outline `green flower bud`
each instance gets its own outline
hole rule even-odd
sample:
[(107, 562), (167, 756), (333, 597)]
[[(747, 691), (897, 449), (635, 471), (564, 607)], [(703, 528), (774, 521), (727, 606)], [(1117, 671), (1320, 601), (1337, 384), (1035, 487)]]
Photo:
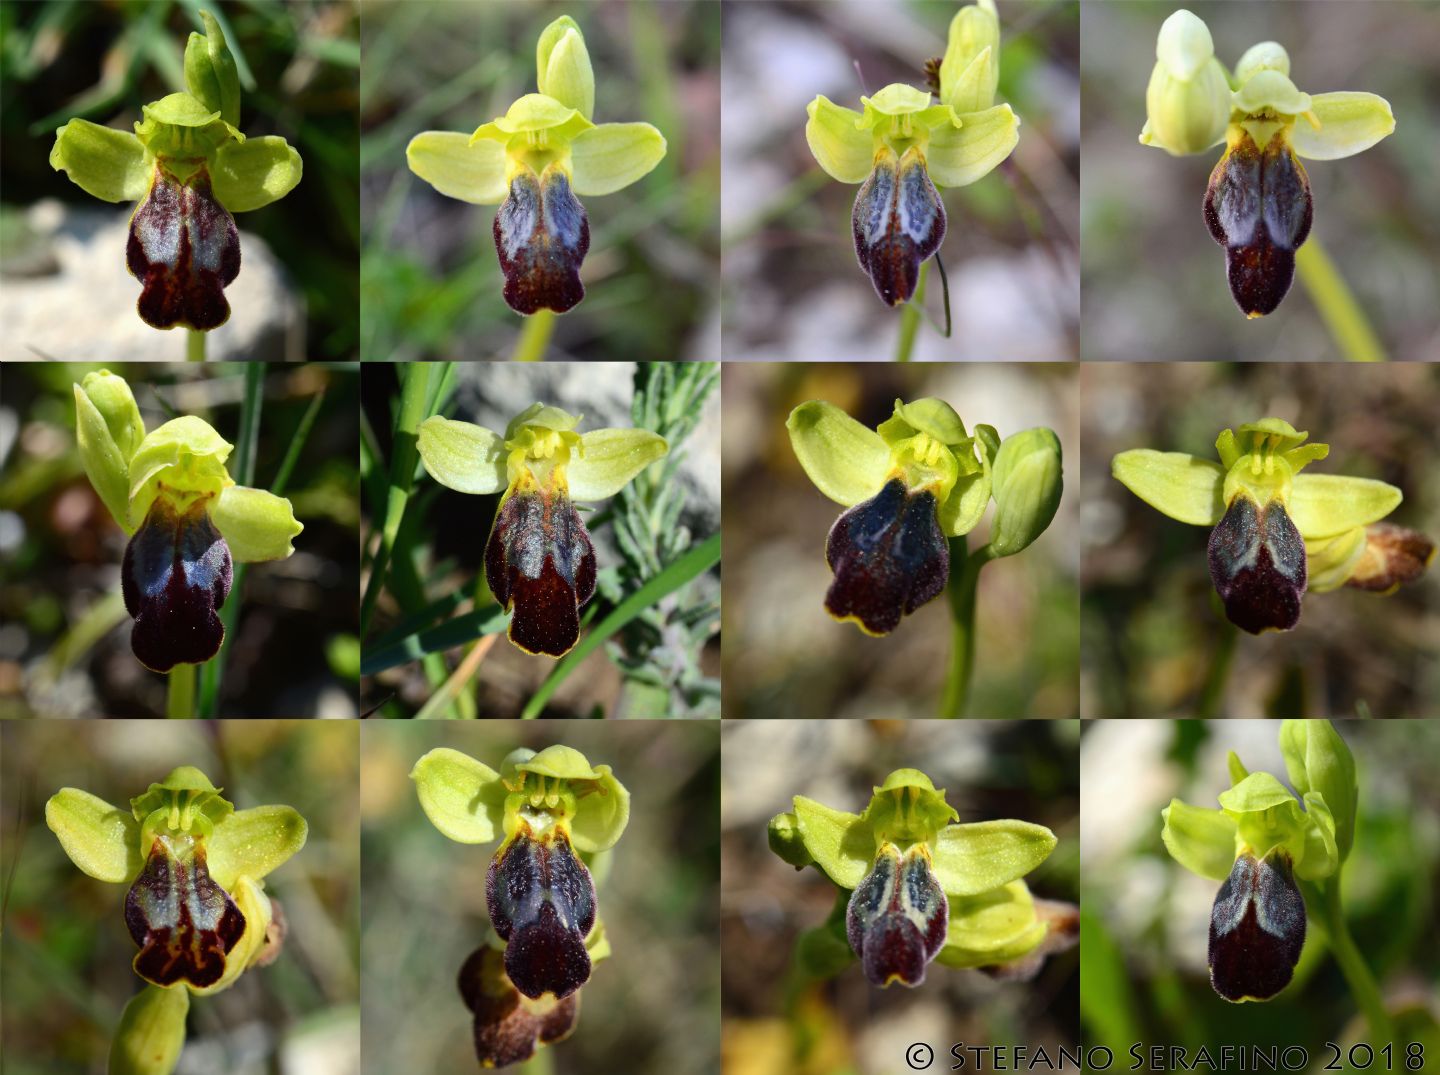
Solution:
[(1139, 138), (1142, 144), (1155, 145), (1176, 156), (1200, 152), (1223, 140), (1232, 109), (1230, 87), (1223, 67), (1214, 56), (1213, 40), (1203, 20), (1183, 8), (1172, 14), (1163, 24), (1157, 40), (1157, 61), (1146, 92), (1147, 122)]
[(165, 988), (150, 985), (129, 1000), (111, 1045), (108, 1068), (109, 1075), (169, 1075), (174, 1070), (185, 1041), (189, 991), (182, 987)]
[(537, 80), (540, 93), (550, 97), (577, 111), (588, 120), (593, 115), (595, 92), (594, 73), (583, 36), (576, 22), (568, 16), (562, 16), (551, 23), (542, 33), (537, 43)]
[(224, 121), (232, 125), (239, 125), (240, 86), (236, 65), (223, 33), (214, 17), (203, 10), (200, 14), (206, 29), (206, 34), (191, 33), (185, 49), (184, 67), (187, 90), (210, 110), (220, 112)]
[(1061, 445), (1055, 433), (1048, 428), (1038, 427), (1012, 435), (1001, 442), (993, 470), (993, 492), (997, 505), (990, 543), (991, 550), (998, 556), (1008, 556), (1022, 551), (1047, 529), (1054, 517), (1062, 495)]
[(1285, 720), (1281, 725), (1279, 740), (1288, 775), (1292, 784), (1301, 795), (1308, 798), (1312, 793), (1320, 795), (1330, 810), (1334, 823), (1336, 845), (1341, 862), (1347, 858), (1354, 839), (1355, 818), (1358, 804), (1358, 783), (1354, 758), (1347, 745), (1329, 721), (1321, 720)]
[(124, 379), (104, 369), (86, 375), (80, 384), (75, 386), (77, 436), (83, 467), (100, 497), (120, 525), (128, 530), (129, 463), (145, 436), (144, 424), (130, 388)]

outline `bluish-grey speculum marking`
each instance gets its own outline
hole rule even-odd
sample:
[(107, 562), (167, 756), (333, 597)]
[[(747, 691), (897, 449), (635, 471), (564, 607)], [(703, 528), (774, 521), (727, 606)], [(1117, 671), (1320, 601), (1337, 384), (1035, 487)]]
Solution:
[(912, 296), (918, 281), (919, 266), (939, 249), (946, 231), (946, 216), (940, 197), (929, 177), (922, 158), (912, 151), (898, 162), (892, 156), (880, 160), (858, 192), (852, 213), (852, 229), (857, 258), (883, 301), (892, 306), (906, 303)]
[(232, 559), (227, 544), (210, 519), (203, 501), (198, 501), (186, 512), (178, 512), (162, 497), (156, 497), (143, 524), (128, 542), (122, 565), (122, 591), (126, 609), (134, 621), (131, 636), (132, 651), (140, 662), (156, 672), (168, 672), (178, 663), (202, 663), (216, 656), (224, 637), (224, 628), (217, 614), (227, 598), (232, 584)]
[(1262, 152), (1247, 132), (1243, 132), (1235, 146), (1227, 151), (1211, 174), (1204, 204), (1205, 220), (1214, 240), (1226, 249), (1227, 276), (1234, 299), (1245, 314), (1252, 317), (1272, 313), (1288, 291), (1294, 276), (1295, 252), (1307, 238), (1313, 218), (1313, 203), (1307, 175), (1282, 132), (1277, 132)]
[(1243, 491), (1234, 498), (1219, 524), (1212, 531), (1207, 548), (1212, 581), (1225, 606), (1227, 617), (1240, 628), (1257, 634), (1265, 630), (1290, 630), (1299, 620), (1302, 598), (1307, 585), (1307, 562), (1303, 540), (1280, 500), (1272, 500), (1262, 509)]
[(585, 210), (570, 188), (568, 177), (559, 168), (551, 168), (540, 177), (524, 170), (511, 181), (509, 194), (494, 218), (493, 235), (505, 282), (503, 296), (512, 309), (527, 315), (546, 308), (562, 313), (574, 307), (585, 295), (578, 273), (589, 246), (588, 220)]
[(149, 193), (132, 216), (127, 247), (127, 269), (143, 283), (137, 309), (142, 319), (153, 327), (167, 329), (179, 325), (206, 332), (227, 321), (230, 310), (222, 290), (237, 277), (241, 265), (238, 231), (230, 213), (214, 199), (208, 173), (202, 164), (183, 184), (162, 163), (157, 164)]
[(561, 999), (571, 994), (588, 980), (591, 964), (585, 943), (596, 917), (596, 898), (592, 878), (563, 833), (555, 829), (535, 838), (527, 826), (491, 862), (487, 876), (487, 904), (495, 932), (507, 943), (504, 960), (505, 971), (520, 992), (534, 999), (551, 992)]
[(157, 985), (168, 986), (184, 981), (201, 988), (217, 983), (224, 974), (227, 957), (244, 933), (246, 919), (232, 898), (210, 878), (202, 845), (186, 834), (155, 838), (145, 865), (127, 894), (125, 906), (126, 925), (141, 950), (134, 959), (135, 972)]
[(883, 844), (871, 869), (854, 891), (847, 906), (846, 935), (869, 981), (883, 987), (895, 980), (912, 987), (924, 981), (926, 967), (943, 946), (948, 928), (948, 900), (930, 869), (929, 861), (920, 847), (914, 847), (902, 855), (893, 844)]
[(596, 563), (593, 545), (580, 516), (566, 495), (545, 491), (520, 491), (506, 498), (498, 513), (485, 550), (486, 581), (501, 606), (514, 609), (508, 637), (518, 646), (529, 652), (559, 657), (574, 646), (579, 636), (579, 609), (593, 597), (596, 577)]
[(827, 538), (826, 556), (835, 575), (825, 600), (827, 610), (838, 619), (853, 618), (870, 634), (881, 635), (893, 631), (903, 617), (942, 593), (948, 576), (949, 549), (936, 517), (936, 498), (929, 490), (910, 494), (899, 479), (891, 479), (874, 497), (847, 510), (835, 521)]
[(1263, 1000), (1274, 996), (1289, 984), (1303, 947), (1306, 927), (1305, 905), (1295, 881), (1289, 857), (1278, 848), (1259, 860), (1247, 852), (1237, 858), (1212, 907), (1208, 957), (1213, 987), (1219, 995), (1230, 1001)]

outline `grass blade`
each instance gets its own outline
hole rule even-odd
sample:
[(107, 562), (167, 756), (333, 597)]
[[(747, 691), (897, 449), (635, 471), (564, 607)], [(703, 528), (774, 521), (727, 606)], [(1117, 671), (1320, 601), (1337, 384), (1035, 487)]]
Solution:
[(490, 605), (444, 622), (435, 627), (416, 632), (392, 644), (367, 650), (362, 657), (361, 674), (369, 676), (427, 655), (460, 646), (486, 635), (498, 633), (506, 628), (509, 616), (499, 605)]

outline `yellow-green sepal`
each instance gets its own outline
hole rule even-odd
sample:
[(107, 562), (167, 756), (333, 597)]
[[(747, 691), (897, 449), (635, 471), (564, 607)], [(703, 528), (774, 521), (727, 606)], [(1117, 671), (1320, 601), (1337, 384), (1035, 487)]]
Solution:
[(587, 119), (594, 115), (595, 82), (593, 69), (583, 35), (574, 19), (568, 16), (561, 16), (549, 24), (542, 32), (537, 42), (537, 79), (540, 92), (576, 110)]
[(444, 195), (474, 204), (497, 205), (504, 201), (508, 193), (505, 150), (502, 142), (487, 140), (474, 141), (470, 135), (446, 131), (425, 131), (413, 137), (406, 149), (407, 164), (412, 172)]
[(194, 416), (180, 416), (161, 425), (147, 435), (131, 459), (129, 470), (129, 517), (132, 529), (139, 528), (157, 494), (157, 485), (163, 479), (170, 495), (216, 496), (230, 481), (224, 464), (233, 448), (206, 421)]
[(1291, 145), (1297, 155), (1308, 159), (1325, 160), (1341, 159), (1366, 150), (1394, 132), (1396, 124), (1390, 104), (1385, 98), (1370, 93), (1342, 91), (1312, 95), (1309, 115), (1300, 117), (1292, 126), (1289, 135)]
[(1045, 826), (1013, 819), (1003, 819), (974, 823), (949, 825), (939, 829), (933, 849), (933, 873), (946, 894), (962, 897), (974, 896), (1013, 882), (1031, 872), (1051, 854), (1057, 843), (1054, 833)]
[(1274, 70), (1288, 77), (1291, 69), (1289, 54), (1279, 42), (1265, 41), (1251, 46), (1236, 63), (1234, 71), (1236, 84), (1243, 84), (1262, 70)]
[(423, 811), (434, 826), (449, 839), (466, 844), (483, 844), (494, 840), (501, 833), (505, 799), (509, 793), (496, 771), (468, 755), (450, 748), (435, 748), (418, 760), (410, 773)]
[(834, 405), (820, 400), (810, 400), (794, 408), (787, 419), (786, 424), (793, 450), (806, 474), (823, 495), (849, 508), (874, 496), (882, 487), (891, 468), (891, 449), (879, 433), (865, 426)]
[(1232, 101), (1234, 108), (1248, 115), (1271, 112), (1287, 116), (1299, 116), (1311, 110), (1312, 102), (1310, 95), (1299, 90), (1287, 75), (1273, 68), (1257, 70), (1233, 92)]
[(1226, 470), (1213, 461), (1185, 453), (1156, 451), (1151, 449), (1134, 449), (1117, 454), (1112, 461), (1112, 475), (1138, 497), (1167, 516), (1192, 525), (1214, 526), (1224, 516), (1225, 504), (1222, 495)]
[(580, 436), (578, 447), (566, 469), (570, 499), (577, 501), (590, 501), (604, 499), (616, 494), (652, 463), (666, 456), (669, 447), (665, 439), (652, 431), (636, 428), (608, 428), (588, 432)]
[(1008, 104), (1000, 104), (981, 111), (960, 115), (960, 125), (938, 125), (932, 129), (925, 155), (927, 171), (933, 182), (942, 187), (961, 187), (975, 182), (989, 173), (1011, 154), (1018, 142), (1019, 118)]
[(505, 115), (477, 128), (471, 137), (472, 141), (488, 140), (508, 143), (513, 135), (546, 130), (554, 140), (568, 141), (594, 125), (587, 117), (575, 108), (542, 93), (524, 94), (511, 104)]
[(648, 122), (600, 124), (581, 131), (570, 141), (570, 173), (572, 189), (581, 197), (601, 196), (616, 192), (638, 181), (655, 168), (667, 153), (667, 143), (660, 131)]
[(909, 402), (895, 400), (893, 415), (878, 427), (878, 434), (891, 446), (922, 432), (947, 446), (961, 445), (971, 439), (961, 418), (951, 405), (939, 398), (927, 397)]
[(132, 813), (115, 806), (84, 790), (66, 787), (50, 797), (45, 806), (45, 823), (56, 836), (67, 856), (82, 872), (95, 879), (112, 883), (128, 882), (138, 875), (143, 864), (140, 848), (140, 824)]
[(923, 113), (932, 108), (930, 92), (905, 83), (893, 83), (886, 86), (870, 97), (861, 96), (863, 127), (872, 129), (889, 118)]
[(1330, 474), (1296, 474), (1291, 481), (1286, 510), (1302, 537), (1308, 540), (1333, 537), (1378, 521), (1391, 513), (1403, 501), (1403, 493), (1399, 488), (1378, 480)]
[(952, 19), (947, 34), (947, 47), (939, 68), (939, 99), (960, 114), (985, 111), (993, 105), (999, 77), (1000, 26), (992, 0), (981, 0), (976, 4), (965, 5)]
[(154, 159), (136, 135), (77, 118), (71, 120), (57, 130), (49, 161), (52, 168), (63, 172), (77, 185), (94, 197), (110, 202), (138, 201), (148, 192), (154, 168)]
[(807, 105), (806, 139), (813, 156), (824, 171), (839, 182), (851, 184), (862, 183), (870, 174), (874, 165), (875, 150), (873, 135), (864, 127), (861, 113), (835, 104), (820, 94)]
[(1237, 825), (1235, 819), (1223, 810), (1195, 807), (1173, 798), (1170, 805), (1162, 811), (1162, 840), (1168, 852), (1179, 864), (1197, 875), (1221, 882), (1230, 875), (1236, 856), (1236, 839)]
[(231, 890), (240, 876), (259, 881), (305, 847), (308, 835), (308, 824), (296, 810), (286, 805), (264, 805), (231, 813), (217, 824), (206, 842), (207, 864), (212, 877), (223, 888)]
[(223, 144), (216, 152), (211, 165), (212, 189), (218, 201), (232, 213), (252, 211), (269, 204), (288, 194), (302, 180), (303, 166), (300, 155), (282, 136), (269, 135)]
[(130, 534), (134, 529), (129, 520), (129, 462), (145, 435), (143, 422), (128, 385), (123, 379), (102, 369), (86, 375), (81, 384), (74, 386), (77, 438), (82, 464), (91, 483), (116, 522)]
[(236, 64), (219, 24), (209, 12), (201, 11), (200, 15), (206, 34), (191, 32), (184, 52), (184, 72), (187, 90), (206, 107), (219, 113), (227, 123), (238, 127), (241, 90)]
[(507, 426), (505, 437), (507, 441), (515, 439), (518, 433), (526, 427), (530, 427), (557, 432), (571, 432), (584, 416), (575, 415), (553, 406), (536, 402), (513, 418)]
[(1354, 572), (1365, 554), (1367, 546), (1366, 528), (1361, 526), (1331, 537), (1305, 541), (1307, 564), (1307, 591), (1313, 593), (1331, 592), (1344, 585)]
[(243, 486), (229, 485), (222, 490), (209, 509), (211, 520), (224, 538), (234, 561), (242, 563), (285, 559), (294, 552), (292, 541), (304, 528), (295, 518), (291, 501), (267, 491)]
[(507, 487), (507, 451), (504, 438), (490, 430), (472, 423), (448, 419), (437, 415), (422, 423), (418, 432), (418, 450), (427, 472), (442, 485), (460, 492), (479, 495), (493, 494)]
[(793, 800), (795, 820), (806, 849), (815, 862), (834, 883), (845, 889), (855, 889), (871, 868), (877, 851), (877, 844), (873, 831), (860, 815), (834, 809), (804, 796), (795, 796)]
[(1044, 940), (1048, 927), (1036, 915), (1032, 896), (1024, 880), (1016, 880), (1002, 886), (975, 895), (949, 897), (949, 918), (946, 938), (937, 958), (940, 963), (955, 968), (993, 966), (1014, 961), (1029, 953)]
[(148, 984), (127, 1003), (110, 1045), (107, 1069), (108, 1075), (171, 1075), (180, 1057), (186, 1039), (186, 1020), (190, 1004), (190, 992), (183, 983), (168, 987)]

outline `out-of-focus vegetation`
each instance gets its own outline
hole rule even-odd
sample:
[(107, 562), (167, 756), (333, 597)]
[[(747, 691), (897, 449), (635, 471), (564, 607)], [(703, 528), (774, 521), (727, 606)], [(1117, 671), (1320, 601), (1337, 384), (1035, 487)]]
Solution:
[[(1225, 752), (1234, 749), (1251, 771), (1268, 771), (1285, 780), (1275, 721), (1145, 721), (1087, 721), (1080, 751), (1082, 830), (1081, 1010), (1087, 1047), (1107, 1046), (1121, 1059), (1135, 1042), (1187, 1050), (1287, 1046), (1305, 1048), (1316, 1072), (1334, 1057), (1322, 1044), (1333, 1041), (1344, 1050), (1367, 1038), (1365, 1024), (1310, 908), (1306, 942), (1291, 985), (1270, 1002), (1233, 1004), (1218, 997), (1210, 985), (1206, 961), (1210, 911), (1220, 884), (1189, 873), (1167, 854), (1161, 840), (1161, 811), (1174, 797), (1209, 809), (1230, 785)], [(1355, 755), (1359, 778), (1359, 825), (1345, 873), (1344, 904), (1351, 934), (1380, 987), (1397, 1028), (1390, 1066), (1402, 1071), (1407, 1043), (1422, 1043), (1429, 1071), (1440, 1052), (1440, 942), (1434, 928), (1440, 884), (1440, 790), (1433, 777), (1440, 751), (1440, 724), (1433, 722), (1382, 723), (1346, 721), (1335, 724)], [(1367, 1064), (1363, 1053), (1331, 1070), (1381, 1070), (1385, 1042), (1374, 1041), (1375, 1059)]]
[[(993, 561), (981, 575), (976, 619), (978, 642), (969, 713), (979, 717), (1071, 717), (1078, 711), (1078, 549), (1071, 538), (1079, 515), (1075, 493), (1078, 434), (1074, 370), (1059, 365), (879, 365), (769, 363), (726, 365), (723, 378), (724, 433), (723, 466), (727, 574), (723, 660), (727, 717), (931, 717), (937, 713), (951, 647), (951, 615), (943, 595), (906, 617), (892, 634), (877, 639), (828, 616), (823, 601), (832, 576), (825, 559), (826, 535), (843, 508), (819, 493), (795, 459), (784, 422), (794, 406), (809, 399), (826, 399), (871, 428), (892, 415), (894, 400), (936, 396), (952, 404), (973, 434), (976, 423), (994, 424), (1003, 437), (1037, 425), (1056, 430), (1066, 456), (1067, 488), (1054, 523), (1023, 555)], [(988, 518), (969, 537), (970, 548), (979, 548), (989, 530)]]
[(1419, 717), (1440, 714), (1440, 597), (1435, 570), (1387, 597), (1347, 588), (1304, 597), (1299, 625), (1289, 632), (1250, 636), (1229, 626), (1213, 589), (1206, 556), (1207, 530), (1171, 520), (1133, 495), (1109, 474), (1114, 454), (1134, 447), (1176, 451), (1217, 459), (1213, 443), (1221, 431), (1268, 416), (1281, 417), (1330, 448), (1330, 456), (1305, 471), (1382, 479), (1402, 489), (1405, 500), (1387, 521), (1440, 538), (1440, 472), (1437, 468), (1436, 416), (1440, 413), (1440, 373), (1432, 366), (1209, 364), (1117, 366), (1082, 365), (1084, 546), (1082, 714), (1091, 717), (1214, 715), (1236, 717)]
[(471, 1018), (455, 985), (460, 966), (488, 929), (485, 878), (494, 846), (468, 847), (453, 843), (434, 829), (420, 809), (409, 773), (417, 759), (436, 746), (449, 746), (497, 768), (511, 749), (564, 743), (582, 752), (592, 764), (607, 764), (631, 794), (631, 817), (598, 887), (598, 909), (614, 954), (596, 964), (581, 994), (578, 1026), (567, 1041), (542, 1049), (533, 1069), (560, 1073), (633, 1072), (639, 1075), (697, 1075), (718, 1070), (720, 961), (716, 917), (719, 868), (717, 805), (720, 760), (717, 723), (629, 725), (543, 721), (531, 723), (432, 725), (369, 722), (363, 728), (361, 816), (365, 898), (363, 1020), (367, 1075), (476, 1071)]
[[(73, 386), (98, 365), (12, 364), (4, 369), (4, 400), (0, 408), (0, 713), (6, 716), (123, 717), (165, 713), (166, 677), (146, 670), (130, 652), (130, 627), (121, 596), (121, 565), (127, 540), (84, 475), (76, 440)], [(355, 716), (359, 657), (356, 608), (357, 442), (358, 378), (356, 369), (308, 364), (264, 368), (253, 485), (268, 489), (317, 397), (324, 394), (285, 490), (304, 529), (290, 559), (247, 566), (244, 581), (228, 597), (238, 614), (223, 655), (224, 669), (213, 715), (243, 717), (298, 716)], [(207, 420), (233, 445), (238, 439), (247, 365), (110, 364), (131, 386), (149, 431), (177, 414), (195, 414)]]
[(592, 238), (582, 274), (588, 292), (582, 303), (557, 323), (549, 354), (559, 358), (662, 360), (717, 357), (716, 284), (718, 264), (720, 4), (703, 0), (663, 3), (463, 3), (367, 2), (361, 27), (366, 60), (361, 82), (361, 173), (363, 232), (363, 352), (368, 361), (424, 358), (488, 359), (509, 357), (525, 319), (505, 306), (492, 232), (495, 207), (474, 205), (442, 195), (408, 170), (404, 149), (414, 135), (429, 129), (470, 132), (504, 112), (512, 100), (536, 90), (535, 43), (542, 28), (564, 13), (578, 20), (595, 70), (595, 122), (646, 121), (657, 127), (668, 141), (667, 155), (644, 180), (615, 194), (585, 200)]
[[(890, 2), (880, 3), (732, 3), (725, 7), (723, 248), (724, 252), (724, 359), (888, 361), (895, 352), (901, 312), (886, 307), (855, 260), (850, 215), (858, 188), (834, 181), (818, 167), (805, 141), (806, 106), (818, 93), (857, 111), (860, 97), (895, 81), (923, 87), (925, 61), (943, 55), (948, 24), (961, 5), (952, 2)], [(1070, 2), (1000, 3), (998, 7), (1002, 39), (998, 101), (1009, 103), (1021, 119), (1018, 147), (994, 172), (970, 186), (942, 191), (949, 223), (940, 255), (948, 272), (954, 328), (950, 339), (923, 325), (913, 355), (925, 359), (1055, 361), (1077, 356), (1079, 343), (1079, 121), (1077, 56), (1080, 4)], [(932, 266), (924, 309), (944, 328), (941, 281)]]
[[(93, 208), (104, 206), (50, 167), (48, 159), (57, 129), (76, 116), (129, 132), (145, 104), (184, 88), (183, 53), (188, 33), (203, 30), (198, 13), (203, 7), (220, 17), (242, 84), (241, 130), (247, 134), (280, 134), (301, 154), (305, 177), (289, 195), (257, 212), (240, 214), (239, 228), (262, 236), (303, 296), (306, 326), (304, 356), (313, 359), (353, 357), (357, 350), (359, 288), (356, 99), (360, 53), (356, 37), (357, 5), (339, 0), (255, 0), (241, 4), (216, 0), (117, 0), (107, 3), (46, 2), (0, 3), (0, 99), (0, 154), (3, 158), (6, 211), (48, 197)], [(4, 228), (6, 255), (14, 259), (21, 244), (19, 220), (8, 219)], [(115, 272), (127, 279), (123, 247), (115, 251)], [(116, 312), (116, 317), (135, 318), (133, 300)], [(182, 333), (173, 333), (176, 359), (184, 356)], [(134, 207), (116, 204), (112, 211), (125, 220)]]
[(930, 776), (965, 822), (1009, 817), (1049, 826), (1060, 841), (1050, 858), (1025, 879), (1036, 897), (1074, 902), (1079, 888), (1077, 722), (940, 721), (819, 723), (797, 720), (725, 724), (722, 742), (724, 770), (721, 820), (724, 1071), (740, 1075), (864, 1075), (906, 1071), (906, 1047), (923, 1041), (935, 1049), (937, 1069), (949, 1067), (948, 1044), (1044, 1046), (1053, 1059), (1060, 1044), (1073, 1050), (1078, 1040), (1079, 959), (1073, 950), (1050, 957), (1030, 982), (997, 981), (977, 970), (955, 970), (933, 962), (921, 987), (875, 989), (854, 964), (828, 983), (794, 992), (790, 976), (796, 938), (824, 921), (834, 903), (836, 887), (810, 867), (798, 872), (773, 855), (767, 844), (767, 821), (801, 794), (833, 807), (858, 813), (870, 799), (871, 789), (895, 768), (916, 767)]
[[(1179, 159), (1137, 141), (1146, 117), (1145, 95), (1160, 25), (1181, 1), (1084, 4), (1081, 39), (1085, 181), (1081, 210), (1085, 322), (1081, 352), (1086, 360), (1155, 361), (1326, 361), (1342, 357), (1299, 277), (1276, 313), (1248, 322), (1228, 293), (1223, 250), (1212, 240), (1201, 212), (1207, 181), (1224, 148)], [(1440, 126), (1440, 22), (1433, 4), (1394, 0), (1365, 3), (1296, 2), (1276, 4), (1209, 2), (1194, 8), (1211, 30), (1218, 58), (1230, 71), (1247, 48), (1265, 40), (1279, 41), (1289, 52), (1292, 78), (1302, 92), (1365, 91), (1385, 96), (1393, 108), (1397, 130), (1377, 145), (1349, 159), (1305, 162), (1315, 202), (1311, 242), (1323, 242), (1393, 360), (1440, 359), (1434, 297), (1440, 290), (1440, 140), (1432, 136)]]
[(137, 950), (124, 921), (125, 886), (91, 879), (73, 865), (45, 824), (45, 801), (64, 786), (81, 788), (122, 809), (177, 765), (200, 767), (238, 809), (276, 803), (294, 806), (309, 823), (307, 846), (264, 881), (267, 895), (279, 904), (289, 929), (279, 958), (269, 967), (250, 967), (229, 990), (192, 1002), (188, 1043), (176, 1075), (260, 1075), (283, 1070), (359, 1075), (358, 1025), (360, 910), (357, 790), (358, 724), (351, 722), (266, 721), (196, 723), (82, 722), (0, 723), (0, 830), (4, 834), (3, 1025), (0, 1064), (9, 1075), (90, 1075), (104, 1071), (109, 1042), (125, 1004), (143, 985), (130, 966)]

